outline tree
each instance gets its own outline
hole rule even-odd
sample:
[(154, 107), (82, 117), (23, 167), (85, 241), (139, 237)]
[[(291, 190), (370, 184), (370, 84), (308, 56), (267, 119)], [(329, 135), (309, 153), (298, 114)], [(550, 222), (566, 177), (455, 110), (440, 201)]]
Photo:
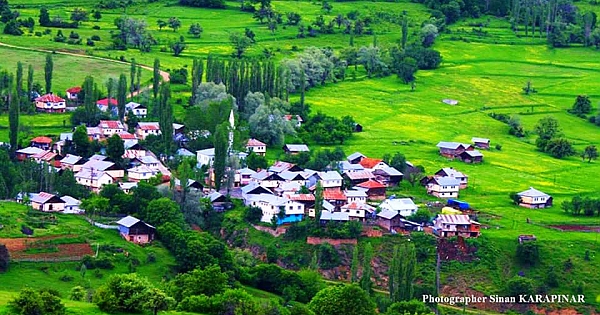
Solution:
[(413, 82), (415, 80), (415, 76), (414, 75), (418, 69), (416, 60), (413, 58), (409, 57), (405, 57), (399, 64), (397, 68), (397, 72), (398, 78), (399, 78), (406, 84)]
[(323, 194), (323, 188), (321, 182), (322, 181), (317, 181), (316, 187), (315, 190), (315, 206), (314, 204), (315, 212), (315, 218), (316, 222), (320, 222), (320, 219), (323, 208), (324, 197)]
[(203, 29), (199, 23), (192, 23), (189, 28), (188, 33), (192, 35), (192, 36), (196, 38), (200, 38), (203, 31)]
[(106, 153), (109, 158), (118, 165), (121, 165), (123, 161), (122, 157), (125, 152), (123, 140), (121, 138), (118, 134), (114, 134), (108, 138), (107, 143)]
[(246, 221), (255, 224), (260, 222), (262, 218), (262, 209), (258, 207), (249, 207), (245, 210), (244, 215), (245, 222)]
[(415, 247), (413, 244), (406, 244), (406, 243), (401, 246), (395, 246), (394, 249), (392, 262), (390, 268), (388, 269), (389, 281), (388, 281), (390, 296), (390, 300), (393, 302), (406, 301), (412, 300), (414, 292), (413, 285), (416, 275), (416, 263), (417, 263)]
[(245, 162), (247, 167), (253, 170), (257, 170), (259, 169), (263, 170), (268, 168), (268, 162), (265, 156), (263, 156), (256, 154), (253, 150), (246, 158)]
[(427, 209), (422, 208), (418, 210), (417, 211), (417, 212), (407, 218), (411, 221), (419, 223), (426, 223), (430, 221), (431, 219), (431, 214), (429, 210)]
[(420, 32), (421, 40), (423, 47), (431, 47), (434, 43), (438, 35), (438, 28), (433, 24), (425, 24), (422, 28)]
[(244, 36), (245, 35), (249, 40), (250, 38), (251, 43), (255, 43), (255, 34), (251, 29), (247, 28), (245, 28)]
[(274, 97), (270, 102), (262, 105), (257, 108), (254, 114), (249, 117), (248, 123), (250, 127), (250, 136), (263, 142), (270, 146), (275, 145), (282, 145), (285, 135), (292, 135), (296, 133), (290, 122), (285, 119), (282, 109), (285, 107), (284, 102)]
[(362, 269), (363, 269), (362, 275), (360, 281), (360, 286), (363, 290), (369, 294), (372, 292), (372, 279), (371, 281), (372, 272), (371, 261), (373, 257), (373, 249), (371, 244), (367, 243), (364, 248), (363, 255)]
[(586, 95), (578, 95), (574, 104), (570, 112), (577, 115), (581, 115), (588, 114), (591, 112), (592, 108), (591, 102), (589, 97)]
[(225, 172), (226, 168), (226, 164), (228, 155), (228, 137), (230, 130), (230, 125), (228, 121), (224, 121), (224, 122), (217, 126), (214, 136), (214, 141), (215, 155), (213, 165), (214, 178), (215, 189), (218, 191), (221, 187)]
[(354, 284), (350, 285), (341, 285), (328, 287), (318, 292), (308, 305), (309, 309), (313, 311), (317, 315), (337, 315), (341, 314), (348, 315), (374, 315), (376, 307), (375, 303), (371, 301), (367, 293), (358, 286)]
[(131, 100), (133, 101), (133, 93), (136, 89), (135, 79), (136, 75), (137, 66), (136, 62), (134, 58), (132, 58), (130, 66), (130, 83), (129, 87), (130, 95)]
[(158, 21), (157, 19), (157, 24), (159, 28), (159, 30), (163, 30), (161, 29), (165, 27), (169, 24), (167, 22), (161, 19), (159, 19)]
[(516, 297), (520, 295), (530, 295), (535, 293), (535, 282), (531, 279), (519, 276), (515, 276), (507, 281), (507, 292), (509, 296)]
[(386, 311), (385, 315), (403, 315), (407, 314), (414, 315), (432, 315), (434, 314), (429, 307), (422, 302), (418, 300), (411, 300), (409, 301), (403, 301), (394, 303), (388, 307), (387, 311)]
[(119, 79), (117, 87), (117, 103), (119, 120), (124, 122), (125, 111), (125, 107), (127, 100), (127, 79), (125, 75), (126, 74), (121, 74), (119, 78)]
[(241, 58), (244, 53), (247, 49), (252, 43), (252, 41), (246, 36), (238, 32), (233, 32), (232, 34), (231, 32), (229, 39), (235, 51), (235, 55), (237, 58)]
[(359, 49), (357, 54), (358, 58), (357, 62), (365, 67), (365, 69), (367, 72), (367, 76), (370, 78), (373, 74), (381, 72), (381, 71), (388, 66), (382, 61), (379, 47), (373, 46), (366, 47), (364, 46)]
[(401, 44), (401, 48), (404, 49), (406, 48), (406, 44), (408, 39), (408, 18), (405, 16), (403, 16), (402, 21), (402, 33)]
[(158, 227), (166, 223), (172, 223), (178, 226), (183, 227), (185, 224), (184, 219), (179, 206), (175, 202), (170, 199), (164, 197), (150, 201), (146, 209), (146, 221), (151, 224)]
[(65, 308), (55, 290), (42, 290), (36, 291), (30, 288), (23, 288), (17, 297), (9, 302), (9, 308), (13, 310), (16, 314), (27, 315), (65, 315)]
[(326, 11), (329, 14), (333, 8), (333, 6), (327, 1), (323, 1), (322, 8), (322, 10)]
[(181, 5), (193, 6), (194, 7), (215, 8), (225, 8), (225, 1), (223, 0), (178, 0)]
[(351, 268), (351, 282), (355, 284), (358, 280), (358, 275), (359, 259), (358, 254), (359, 256), (359, 250), (357, 245), (355, 245), (353, 249), (352, 255)]
[(10, 261), (10, 257), (9, 252), (7, 248), (4, 244), (0, 244), (0, 272), (6, 272), (8, 269)]
[(145, 297), (144, 308), (145, 308), (151, 311), (153, 315), (157, 315), (159, 310), (168, 310), (171, 304), (175, 303), (174, 299), (166, 295), (162, 290), (155, 288), (151, 288), (146, 290), (143, 294)]
[(27, 85), (27, 99), (28, 101), (31, 97), (31, 92), (33, 91), (34, 79), (34, 70), (33, 65), (29, 64), (28, 66)]
[(187, 48), (187, 46), (184, 41), (182, 41), (181, 39), (171, 43), (170, 47), (173, 52), (173, 55), (177, 57), (178, 56)]
[(76, 127), (76, 128), (73, 134), (73, 141), (75, 154), (84, 157), (89, 157), (91, 154), (91, 144), (88, 137), (87, 133), (87, 129), (84, 125), (80, 125)]
[(580, 156), (581, 156), (583, 160), (587, 159), (589, 164), (592, 161), (590, 160), (594, 160), (598, 158), (598, 151), (596, 147), (597, 146), (591, 145), (587, 145), (584, 150), (581, 154)]
[(544, 151), (550, 154), (554, 157), (559, 159), (577, 154), (573, 147), (571, 142), (564, 138), (557, 138), (549, 141), (545, 146)]
[[(114, 89), (118, 89), (117, 82), (114, 78), (110, 77), (107, 81), (106, 83), (107, 91), (107, 103), (109, 108), (109, 112), (110, 112), (112, 105), (112, 101), (115, 95), (114, 91), (116, 90)], [(118, 100), (117, 98), (117, 102), (118, 104)]]
[(70, 19), (78, 24), (79, 24), (84, 21), (88, 21), (89, 19), (89, 13), (85, 10), (81, 8), (76, 8), (71, 12), (71, 16)]
[(539, 245), (534, 242), (525, 242), (517, 245), (516, 256), (520, 263), (530, 266), (535, 266), (539, 261)]
[(383, 161), (389, 166), (394, 168), (403, 173), (406, 171), (407, 166), (406, 162), (406, 158), (403, 153), (397, 152), (391, 157), (387, 154), (383, 156)]
[[(8, 91), (7, 95), (9, 110), (9, 138), (10, 148), (11, 152), (15, 152), (18, 147), (19, 120), (20, 110), (20, 100), (21, 96), (18, 91), (20, 90), (19, 85), (19, 80), (17, 80), (17, 92), (13, 93), (12, 87), (13, 83), (13, 77), (11, 74), (8, 78), (7, 87)], [(19, 61), (20, 68), (22, 74), (22, 67)], [(17, 79), (19, 76), (17, 70)]]
[(40, 10), (39, 21), (40, 26), (47, 26), (51, 23), (50, 16), (48, 11), (49, 10), (44, 7), (43, 6)]
[(175, 32), (181, 27), (181, 21), (176, 17), (170, 17), (167, 22), (169, 27), (173, 29), (174, 33)]
[(161, 131), (161, 137), (164, 147), (164, 153), (168, 155), (172, 153), (173, 143), (173, 108), (170, 102), (171, 91), (170, 88), (170, 84), (167, 82), (163, 83), (160, 89), (159, 110), (159, 124)]
[(93, 11), (93, 17), (96, 21), (97, 22), (102, 18), (102, 14), (100, 10), (97, 9)]
[(52, 55), (47, 53), (46, 57), (46, 61), (44, 71), (45, 69), (45, 88), (46, 93), (48, 93), (52, 92), (52, 86), (53, 66), (53, 62)]
[(413, 167), (408, 167), (406, 170), (405, 177), (410, 184), (414, 187), (416, 183), (420, 181), (424, 176), (425, 172), (424, 167), (420, 166), (417, 166)]
[(538, 121), (537, 125), (534, 127), (534, 131), (538, 134), (539, 138), (536, 140), (536, 144), (539, 149), (544, 150), (549, 141), (560, 135), (560, 132), (558, 120), (550, 116), (546, 116)]
[(95, 304), (103, 311), (110, 313), (122, 312), (127, 313), (138, 313), (142, 311), (147, 301), (146, 297), (143, 293), (152, 287), (147, 279), (139, 277), (136, 273), (131, 274), (120, 274), (114, 275), (103, 285), (99, 287), (93, 297)]

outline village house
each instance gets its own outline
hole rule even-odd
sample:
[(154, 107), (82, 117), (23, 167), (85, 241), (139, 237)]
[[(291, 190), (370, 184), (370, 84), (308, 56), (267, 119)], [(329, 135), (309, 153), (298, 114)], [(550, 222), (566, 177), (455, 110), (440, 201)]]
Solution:
[(94, 154), (88, 159), (91, 161), (104, 161), (108, 159), (108, 157), (104, 155), (100, 154)]
[(97, 101), (96, 104), (100, 111), (105, 112), (109, 111), (109, 110), (115, 114), (117, 114), (116, 109), (118, 105), (118, 103), (116, 99), (111, 97), (110, 102), (110, 109), (109, 106), (108, 100), (109, 99), (105, 98)]
[(68, 154), (60, 160), (60, 168), (63, 169), (67, 169), (71, 170), (75, 173), (80, 171), (84, 163), (84, 159), (80, 156)]
[(475, 147), (481, 149), (490, 149), (490, 139), (485, 138), (473, 137), (472, 140), (471, 140), (474, 146)]
[(347, 202), (347, 198), (345, 194), (340, 190), (324, 190), (323, 193), (323, 200), (324, 200), (328, 202), (336, 208), (334, 209), (340, 209), (343, 204), (344, 206)]
[[(200, 192), (203, 191), (204, 187), (201, 183), (197, 181), (192, 179), (188, 179), (187, 182), (187, 187), (188, 191), (196, 192)], [(174, 179), (174, 187), (176, 191), (182, 191), (181, 181), (178, 178)]]
[(341, 207), (341, 212), (345, 212), (348, 213), (349, 219), (364, 222), (367, 218), (372, 218), (374, 213), (376, 212), (376, 208), (369, 205), (365, 203), (357, 202), (351, 202), (347, 204), (342, 206)]
[(139, 118), (146, 118), (147, 114), (147, 110), (146, 106), (134, 102), (130, 102), (125, 105), (126, 112), (132, 112), (134, 116), (135, 116)]
[(80, 209), (80, 207), (81, 201), (73, 197), (67, 195), (60, 198), (65, 202), (65, 205), (63, 213), (68, 214), (80, 214), (85, 212), (84, 210)]
[(259, 180), (261, 185), (268, 188), (272, 190), (279, 186), (280, 182), (285, 181), (278, 173), (274, 173), (268, 172), (263, 170), (254, 175), (255, 180), (256, 179), (263, 178)]
[(136, 182), (119, 182), (118, 184), (120, 189), (126, 194), (130, 194), (132, 190), (138, 186), (138, 183)]
[(94, 192), (99, 192), (104, 185), (111, 184), (115, 182), (114, 178), (106, 172), (91, 170), (93, 169), (83, 169), (75, 175), (76, 182)]
[(135, 133), (138, 139), (145, 140), (149, 135), (153, 135), (157, 136), (161, 134), (160, 126), (158, 122), (140, 122), (136, 125), (135, 129)]
[(375, 170), (384, 168), (389, 166), (381, 159), (367, 158), (362, 158), (359, 163), (360, 165), (364, 167), (365, 170), (373, 171)]
[(301, 153), (302, 152), (308, 152), (310, 151), (307, 145), (303, 144), (287, 144), (283, 146), (284, 153), (294, 155)]
[(242, 187), (241, 186), (242, 197), (244, 200), (246, 206), (250, 205), (249, 204), (250, 199), (252, 195), (265, 194), (273, 194), (273, 192), (269, 189), (261, 185), (260, 183), (256, 182), (252, 182), (247, 185)]
[(183, 134), (185, 133), (185, 125), (176, 123), (173, 123), (172, 125), (173, 129), (173, 133), (174, 135)]
[(81, 92), (82, 88), (78, 86), (77, 87), (73, 87), (66, 90), (66, 96), (68, 100), (70, 100), (74, 101), (78, 100), (79, 94)]
[(296, 172), (287, 170), (278, 174), (280, 178), (281, 178), (287, 182), (291, 182), (296, 183), (302, 186), (305, 186), (307, 182), (307, 178), (304, 176), (307, 175), (303, 172)]
[[(349, 172), (345, 172), (343, 176), (347, 183), (348, 183), (352, 186), (358, 185), (359, 184), (370, 180), (375, 178), (375, 177), (372, 172), (367, 170), (362, 170), (364, 171)], [(359, 165), (361, 164), (357, 164), (355, 165)]]
[[(137, 137), (134, 135), (126, 131), (122, 132), (116, 134), (123, 140), (125, 147), (125, 143), (128, 142), (130, 146), (136, 144), (137, 142)], [(129, 141), (133, 141), (134, 142), (129, 142)]]
[(461, 160), (462, 161), (466, 163), (481, 163), (483, 160), (483, 154), (477, 150), (469, 150), (471, 151), (466, 151), (462, 152), (459, 156)]
[(267, 149), (267, 148), (266, 144), (260, 141), (253, 138), (252, 138), (248, 140), (246, 147), (248, 153), (253, 152), (258, 155), (263, 156), (265, 156)]
[(477, 222), (470, 219), (468, 215), (452, 215), (438, 214), (438, 216), (434, 219), (433, 232), (437, 237), (444, 238), (458, 236), (467, 238), (474, 237), (478, 237), (480, 234), (480, 224)]
[(126, 130), (124, 126), (120, 121), (110, 120), (101, 120), (98, 126), (97, 126), (100, 130), (103, 136), (105, 137), (109, 137), (113, 135), (114, 134), (123, 133), (121, 132), (127, 131)]
[(366, 156), (359, 152), (356, 152), (351, 154), (347, 157), (347, 161), (351, 164), (359, 164), (362, 159), (365, 158), (366, 158)]
[(553, 198), (549, 195), (538, 190), (532, 187), (531, 186), (528, 190), (521, 192), (517, 194), (519, 198), (519, 205), (523, 207), (534, 209), (551, 207), (553, 202)]
[(351, 164), (350, 162), (346, 161), (340, 161), (338, 164), (338, 169), (343, 173), (348, 173), (364, 171), (364, 167), (361, 165), (357, 163), (358, 164)]
[(30, 158), (35, 155), (39, 154), (46, 151), (42, 149), (35, 147), (28, 147), (15, 151), (17, 160), (22, 161), (23, 161)]
[(308, 215), (312, 217), (314, 217), (314, 213), (315, 197), (313, 194), (300, 194), (296, 193), (298, 194), (291, 194), (287, 196), (287, 198), (293, 201), (295, 201), (304, 205), (305, 212), (305, 216)]
[(280, 173), (286, 171), (296, 172), (300, 172), (304, 171), (303, 169), (294, 164), (282, 161), (276, 161), (273, 165), (268, 168), (268, 171), (271, 172)]
[(81, 170), (91, 170), (95, 172), (104, 172), (111, 176), (113, 179), (124, 178), (125, 172), (123, 168), (119, 166), (112, 162), (95, 159), (92, 156), (87, 162), (82, 165)]
[[(210, 167), (214, 161), (215, 154), (215, 150), (214, 148), (210, 148), (208, 149), (200, 150), (196, 151), (197, 167), (200, 168), (205, 165)], [(236, 154), (239, 160), (244, 160), (247, 156), (247, 154), (243, 152), (237, 152), (233, 154)]]
[(65, 207), (65, 202), (61, 199), (55, 195), (44, 192), (40, 192), (40, 193), (32, 195), (30, 201), (31, 205), (34, 210), (39, 210), (45, 212), (56, 212), (63, 211)]
[(350, 203), (366, 203), (367, 201), (367, 194), (365, 190), (345, 190), (344, 193), (347, 198), (347, 202)]
[(49, 150), (51, 149), (53, 140), (51, 138), (43, 136), (39, 136), (34, 138), (33, 138), (30, 143), (31, 148), (32, 147), (36, 147), (45, 150)]
[(281, 182), (278, 187), (275, 188), (274, 191), (276, 195), (286, 197), (295, 194), (299, 192), (303, 186), (297, 182)]
[(127, 216), (116, 222), (119, 227), (118, 228), (120, 235), (126, 240), (133, 243), (138, 244), (146, 244), (150, 242), (154, 239), (156, 232), (155, 227), (144, 222), (136, 218), (131, 216)]
[(427, 193), (435, 196), (439, 198), (458, 198), (460, 186), (460, 182), (458, 179), (450, 177), (433, 177), (429, 178), (425, 185), (427, 189)]
[(88, 136), (90, 140), (100, 140), (104, 138), (103, 132), (102, 132), (101, 128), (97, 127), (86, 127), (86, 131)]
[(252, 180), (251, 176), (257, 173), (253, 170), (248, 168), (244, 168), (236, 171), (236, 174), (239, 174), (239, 179), (240, 177), (239, 184), (240, 186), (244, 186), (250, 183)]
[(470, 144), (466, 144), (455, 142), (442, 142), (444, 141), (437, 143), (437, 146), (439, 150), (440, 155), (444, 156), (445, 157), (453, 159), (459, 157), (462, 152), (466, 151), (473, 150), (473, 148)]
[(375, 180), (383, 184), (387, 187), (391, 187), (396, 186), (401, 182), (403, 177), (403, 173), (402, 173), (395, 168), (388, 166), (384, 166), (386, 167), (376, 169), (372, 172), (375, 177)]
[(379, 206), (380, 210), (392, 211), (397, 213), (403, 217), (406, 218), (417, 213), (418, 207), (411, 198), (394, 198), (392, 199), (387, 199), (382, 202)]
[(146, 166), (142, 165), (128, 169), (127, 172), (129, 180), (136, 181), (149, 180), (157, 175), (159, 172), (156, 170), (151, 169)]
[(435, 177), (450, 177), (459, 180), (460, 185), (460, 189), (464, 189), (468, 187), (468, 176), (465, 174), (451, 167), (447, 168), (443, 168), (434, 174)]
[(294, 127), (298, 128), (302, 126), (303, 121), (302, 117), (299, 115), (291, 115), (287, 114), (289, 115), (284, 115), (284, 119), (293, 123), (294, 123)]
[(369, 180), (369, 181), (361, 183), (356, 186), (357, 187), (365, 189), (369, 200), (384, 200), (386, 197), (386, 186), (374, 180)]
[(318, 175), (320, 179), (321, 186), (322, 186), (324, 190), (330, 190), (332, 189), (337, 190), (341, 189), (343, 180), (342, 176), (336, 171), (328, 171), (324, 172), (318, 172)]
[(325, 225), (330, 222), (347, 222), (351, 219), (348, 212), (334, 212), (326, 210), (322, 210), (321, 213), (320, 219), (320, 223), (321, 225)]
[(62, 98), (55, 95), (51, 93), (35, 98), (35, 102), (36, 110), (41, 112), (56, 113), (64, 113), (66, 109), (66, 101)]
[(376, 214), (376, 225), (384, 229), (389, 232), (394, 233), (399, 233), (412, 231), (416, 230), (420, 230), (420, 225), (417, 223), (409, 221), (403, 218), (398, 212), (389, 210), (383, 210)]
[(263, 214), (261, 220), (261, 222), (271, 223), (275, 216), (278, 225), (302, 221), (304, 214), (304, 205), (298, 202), (282, 197), (275, 196), (270, 194), (258, 194), (250, 197), (249, 206), (257, 207), (261, 209)]
[(40, 163), (47, 163), (53, 165), (54, 165), (54, 161), (57, 156), (57, 154), (53, 152), (49, 151), (43, 151), (39, 153), (32, 156), (31, 157), (35, 162)]

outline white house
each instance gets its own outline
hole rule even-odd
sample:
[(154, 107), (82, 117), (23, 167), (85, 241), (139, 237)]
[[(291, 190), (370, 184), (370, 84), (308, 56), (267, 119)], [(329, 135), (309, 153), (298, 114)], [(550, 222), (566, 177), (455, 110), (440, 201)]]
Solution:
[(80, 214), (86, 211), (80, 209), (80, 207), (81, 201), (77, 199), (67, 195), (60, 198), (65, 202), (64, 211), (64, 213), (73, 214)]
[(55, 95), (51, 93), (44, 95), (39, 97), (35, 99), (36, 110), (44, 112), (57, 113), (61, 113), (65, 112), (66, 108), (66, 101), (62, 98)]
[(288, 144), (284, 145), (283, 149), (285, 153), (294, 155), (303, 152), (309, 152), (310, 150), (307, 145), (303, 144)]
[(121, 182), (119, 183), (119, 187), (124, 193), (128, 194), (131, 193), (132, 189), (136, 187), (137, 187), (138, 183), (136, 182)]
[(90, 160), (81, 166), (81, 171), (85, 170), (89, 170), (95, 172), (104, 172), (111, 176), (113, 179), (120, 178), (124, 178), (124, 170), (112, 162), (105, 161), (94, 159), (93, 160), (91, 156)]
[(267, 148), (266, 144), (260, 141), (253, 138), (252, 138), (248, 140), (246, 147), (248, 153), (253, 152), (258, 155), (263, 156), (266, 154), (266, 150)]
[(84, 163), (82, 163), (83, 159), (81, 156), (67, 154), (60, 162), (61, 169), (69, 169), (76, 173), (80, 171)]
[[(261, 208), (263, 215), (260, 222), (271, 223), (274, 216), (278, 216), (278, 220), (285, 224), (285, 218), (299, 218), (301, 219), (304, 214), (304, 205), (301, 203), (287, 199), (287, 198), (275, 196), (270, 194), (259, 194), (250, 196), (249, 205), (251, 206)], [(285, 216), (279, 215), (283, 210)]]
[(433, 177), (427, 182), (426, 186), (428, 194), (430, 194), (440, 198), (458, 198), (460, 186), (460, 182), (458, 179), (451, 177)]
[(77, 100), (80, 92), (81, 92), (82, 88), (78, 86), (77, 87), (73, 87), (66, 90), (66, 93), (67, 99), (72, 100)]
[(32, 195), (31, 200), (30, 198), (31, 205), (33, 209), (42, 211), (46, 212), (50, 212), (63, 211), (65, 206), (65, 202), (61, 199), (55, 195), (44, 192), (40, 192), (40, 193)]
[[(200, 150), (196, 151), (196, 154), (198, 166), (199, 167), (205, 166), (203, 165), (211, 166), (214, 161), (215, 152), (215, 148), (210, 148), (208, 149)], [(243, 160), (247, 157), (247, 153), (243, 152), (236, 152), (238, 159)]]
[(90, 169), (83, 169), (75, 175), (76, 182), (81, 185), (86, 187), (94, 192), (98, 192), (105, 185), (114, 183), (114, 178), (106, 172), (98, 171), (94, 171)]
[(108, 137), (113, 136), (111, 135), (116, 134), (123, 133), (125, 130), (124, 126), (121, 121), (107, 120), (101, 120), (98, 126), (97, 126), (100, 130), (103, 136)]
[(343, 180), (342, 176), (336, 171), (327, 171), (325, 172), (318, 172), (318, 176), (320, 177), (320, 181), (322, 186), (324, 189), (341, 188)]
[(341, 212), (348, 213), (350, 220), (354, 220), (363, 221), (368, 217), (372, 216), (376, 212), (376, 208), (369, 205), (365, 203), (356, 202), (352, 202), (341, 207)]
[(128, 176), (129, 179), (135, 181), (148, 180), (157, 175), (158, 171), (155, 169), (151, 169), (148, 167), (144, 165), (140, 165), (129, 169), (127, 170)]
[(136, 135), (138, 139), (144, 139), (148, 136), (151, 135), (155, 135), (157, 136), (161, 134), (160, 126), (158, 122), (139, 122), (136, 127), (135, 130)]
[(132, 102), (128, 102), (125, 106), (127, 112), (131, 111), (136, 117), (141, 118), (145, 118), (147, 115), (147, 109), (145, 106), (138, 103)]
[(544, 208), (551, 207), (553, 198), (549, 195), (538, 190), (532, 187), (531, 186), (528, 190), (518, 193), (519, 199), (519, 205), (523, 207), (532, 208)]
[(395, 198), (393, 199), (387, 199), (382, 202), (379, 207), (382, 210), (394, 211), (395, 212), (406, 218), (416, 213), (419, 207), (414, 203), (412, 199), (408, 198)]
[(468, 184), (468, 176), (465, 174), (451, 167), (441, 168), (438, 172), (436, 172), (434, 176), (439, 177), (450, 177), (458, 179), (460, 184), (460, 188), (462, 189), (467, 188)]
[(348, 204), (349, 203), (366, 203), (367, 201), (367, 194), (365, 190), (347, 190), (343, 192), (346, 195)]

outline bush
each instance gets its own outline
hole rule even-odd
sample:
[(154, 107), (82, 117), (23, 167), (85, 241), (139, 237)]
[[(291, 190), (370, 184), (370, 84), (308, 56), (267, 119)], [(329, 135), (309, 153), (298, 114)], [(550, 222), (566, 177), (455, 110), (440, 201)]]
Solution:
[(100, 30), (101, 29), (100, 26), (96, 25), (95, 24), (92, 28), (95, 30)]
[(319, 245), (318, 252), (319, 266), (324, 269), (331, 269), (340, 265), (340, 258), (338, 253), (336, 249), (331, 245), (327, 243)]
[(74, 301), (83, 301), (87, 294), (87, 293), (86, 289), (80, 286), (76, 286), (71, 289), (69, 299), (70, 299)]
[(257, 207), (248, 207), (244, 213), (244, 219), (248, 222), (255, 224), (259, 222), (261, 222), (260, 221), (262, 217), (262, 209)]
[(77, 33), (73, 31), (71, 31), (69, 35), (69, 38), (72, 39), (79, 39), (80, 37), (81, 36)]
[(502, 149), (502, 145), (500, 144), (496, 144), (495, 146), (496, 150), (500, 151)]
[(9, 308), (14, 311), (9, 314), (18, 314), (31, 315), (44, 314), (61, 315), (65, 314), (65, 308), (55, 290), (42, 290), (36, 291), (30, 288), (26, 288), (21, 290), (17, 297), (9, 302)]
[(59, 277), (59, 280), (65, 282), (69, 282), (73, 281), (74, 277), (70, 275), (63, 275)]
[(100, 41), (101, 39), (99, 35), (93, 35), (92, 34), (91, 39), (95, 41)]
[(33, 34), (37, 37), (41, 37), (42, 36), (42, 32), (37, 31)]
[(112, 261), (109, 258), (105, 257), (104, 258), (96, 259), (95, 262), (95, 266), (100, 269), (114, 269), (114, 265)]
[(170, 78), (170, 82), (174, 84), (187, 84), (188, 72), (186, 68), (180, 68), (169, 72)]
[(148, 253), (146, 261), (148, 263), (155, 263), (156, 261), (156, 254), (153, 252), (149, 252), (151, 253)]
[(86, 42), (86, 45), (89, 46), (95, 46), (95, 43), (92, 39), (88, 38)]
[(535, 293), (535, 287), (534, 283), (532, 279), (525, 278), (525, 277), (516, 276), (507, 281), (507, 293), (511, 296), (518, 296), (523, 294), (526, 295), (531, 295)]
[(539, 260), (539, 245), (534, 242), (527, 242), (517, 245), (516, 256), (520, 263), (525, 264), (530, 266), (534, 266)]

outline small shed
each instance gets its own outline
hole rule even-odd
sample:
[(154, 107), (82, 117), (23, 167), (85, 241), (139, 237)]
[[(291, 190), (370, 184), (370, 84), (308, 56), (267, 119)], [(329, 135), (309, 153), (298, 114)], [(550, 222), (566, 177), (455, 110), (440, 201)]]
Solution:
[(477, 137), (473, 137), (472, 140), (473, 145), (477, 148), (482, 149), (490, 149), (490, 139)]
[(119, 232), (122, 237), (128, 241), (138, 244), (146, 244), (150, 242), (154, 239), (156, 232), (156, 228), (132, 216), (128, 216), (123, 218), (117, 222)]
[(357, 123), (355, 123), (354, 126), (354, 132), (362, 132), (363, 130), (363, 126), (361, 124)]

